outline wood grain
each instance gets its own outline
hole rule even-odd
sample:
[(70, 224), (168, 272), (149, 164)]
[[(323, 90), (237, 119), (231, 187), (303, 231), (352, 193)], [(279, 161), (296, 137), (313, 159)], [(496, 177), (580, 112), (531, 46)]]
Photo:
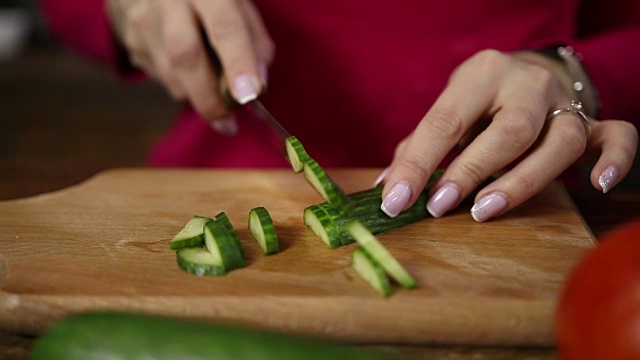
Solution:
[[(378, 237), (417, 280), (421, 287), (410, 291), (396, 287), (392, 298), (382, 299), (348, 266), (353, 245), (331, 250), (302, 224), (303, 208), (322, 201), (302, 177), (287, 170), (120, 169), (105, 172), (84, 183), (62, 191), (20, 200), (0, 202), (0, 327), (9, 331), (37, 335), (66, 314), (97, 309), (113, 309), (208, 319), (360, 343), (421, 344), (431, 343), (552, 345), (553, 305), (566, 275), (578, 258), (595, 243), (563, 188), (555, 183), (531, 200), (505, 216), (487, 223), (474, 223), (465, 206), (443, 218), (425, 220)], [(237, 230), (245, 248), (247, 267), (220, 277), (197, 277), (180, 270), (167, 244), (193, 214), (212, 216), (225, 210)], [(281, 242), (281, 253), (265, 257), (247, 229), (248, 213), (254, 206), (265, 206), (272, 214)], [(329, 173), (348, 192), (364, 189), (372, 183), (380, 169), (335, 169)]]

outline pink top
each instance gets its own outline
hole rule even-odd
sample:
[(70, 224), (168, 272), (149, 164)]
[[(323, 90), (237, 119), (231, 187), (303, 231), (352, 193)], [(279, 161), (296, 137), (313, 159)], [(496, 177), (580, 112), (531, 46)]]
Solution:
[[(384, 167), (390, 163), (396, 144), (411, 132), (443, 89), (453, 68), (480, 50), (490, 48), (506, 51), (537, 48), (560, 44), (572, 45), (584, 58), (583, 63), (599, 93), (602, 117), (624, 119), (640, 123), (640, 0), (618, 0), (615, 8), (610, 2), (591, 0), (583, 1), (583, 23), (575, 24), (576, 13), (580, 4), (579, 0), (465, 0), (435, 1), (413, 0), (382, 1), (360, 0), (326, 0), (315, 2), (280, 0), (255, 0), (276, 45), (276, 59), (269, 71), (269, 89), (262, 97), (263, 102), (291, 133), (300, 139), (312, 157), (325, 167)], [(187, 104), (177, 118), (172, 128), (151, 151), (149, 163), (156, 166), (276, 167), (288, 165), (280, 155), (269, 146), (252, 123), (240, 119), (240, 134), (232, 139), (216, 134)], [(104, 0), (40, 0), (53, 32), (70, 45), (95, 58), (111, 64), (120, 71), (106, 14)]]

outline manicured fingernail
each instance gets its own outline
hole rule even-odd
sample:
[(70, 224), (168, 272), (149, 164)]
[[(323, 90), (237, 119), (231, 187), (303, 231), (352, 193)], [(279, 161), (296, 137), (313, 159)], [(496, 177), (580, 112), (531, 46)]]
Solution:
[(603, 193), (607, 193), (616, 183), (619, 176), (619, 170), (617, 166), (608, 166), (599, 177), (598, 182), (602, 189)]
[(252, 77), (248, 75), (244, 74), (238, 76), (234, 81), (234, 94), (238, 103), (241, 104), (245, 104), (257, 98), (258, 94), (258, 89), (257, 85)]
[(412, 191), (410, 186), (407, 182), (403, 181), (396, 184), (387, 194), (384, 198), (381, 206), (381, 210), (389, 216), (392, 217), (396, 217), (404, 208), (408, 202), (411, 196)]
[(427, 204), (427, 209), (432, 216), (437, 218), (442, 216), (454, 206), (459, 200), (461, 195), (459, 191), (455, 185), (447, 183), (439, 189), (436, 192), (433, 196), (431, 196)]
[(233, 117), (228, 117), (230, 118), (212, 120), (210, 123), (212, 128), (217, 132), (224, 136), (231, 137), (237, 134), (239, 129), (237, 122)]
[(479, 222), (483, 222), (489, 219), (503, 211), (508, 205), (508, 201), (506, 195), (497, 193), (493, 193), (483, 197), (473, 206), (471, 210), (471, 214), (475, 221)]
[(260, 65), (259, 68), (259, 72), (262, 83), (264, 87), (266, 87), (268, 82), (268, 71), (267, 66), (263, 65)]
[(375, 180), (374, 179), (373, 187), (377, 187), (379, 185), (383, 182), (385, 178), (388, 173), (389, 168), (385, 168)]

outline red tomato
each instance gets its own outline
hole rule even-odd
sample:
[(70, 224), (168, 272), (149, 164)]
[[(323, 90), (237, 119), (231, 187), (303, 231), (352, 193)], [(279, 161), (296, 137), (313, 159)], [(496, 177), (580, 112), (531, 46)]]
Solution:
[(556, 314), (556, 331), (558, 351), (562, 360), (578, 359), (583, 360), (593, 359), (614, 360), (640, 359), (640, 218), (607, 234), (600, 239), (599, 243), (584, 256), (570, 274), (560, 296)]

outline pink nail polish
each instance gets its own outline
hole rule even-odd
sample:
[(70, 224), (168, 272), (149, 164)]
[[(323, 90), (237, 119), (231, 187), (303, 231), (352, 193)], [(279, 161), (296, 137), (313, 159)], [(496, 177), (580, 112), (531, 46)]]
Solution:
[(412, 191), (410, 185), (406, 181), (402, 181), (393, 186), (393, 188), (387, 194), (384, 198), (381, 206), (381, 210), (389, 216), (392, 217), (396, 217), (404, 208), (407, 204), (411, 196)]
[(617, 166), (611, 166), (607, 167), (599, 177), (598, 182), (602, 189), (602, 193), (607, 193), (616, 183), (619, 176), (619, 170)]
[(508, 200), (506, 195), (498, 193), (493, 193), (483, 197), (473, 206), (471, 210), (471, 214), (475, 221), (479, 222), (483, 222), (489, 219), (503, 211), (508, 205)]
[(238, 132), (239, 128), (236, 120), (232, 117), (229, 118), (212, 120), (210, 123), (211, 126), (214, 130), (222, 135), (229, 137), (235, 136)]
[(257, 98), (258, 94), (258, 90), (256, 84), (251, 76), (245, 74), (237, 76), (234, 82), (234, 94), (239, 104), (245, 104)]
[(455, 185), (448, 183), (441, 187), (429, 200), (427, 204), (427, 209), (432, 216), (437, 218), (442, 216), (454, 206), (459, 200), (461, 196), (459, 191)]
[(374, 179), (373, 187), (375, 187), (381, 184), (384, 180), (387, 174), (388, 174), (389, 168), (385, 168), (375, 180)]

